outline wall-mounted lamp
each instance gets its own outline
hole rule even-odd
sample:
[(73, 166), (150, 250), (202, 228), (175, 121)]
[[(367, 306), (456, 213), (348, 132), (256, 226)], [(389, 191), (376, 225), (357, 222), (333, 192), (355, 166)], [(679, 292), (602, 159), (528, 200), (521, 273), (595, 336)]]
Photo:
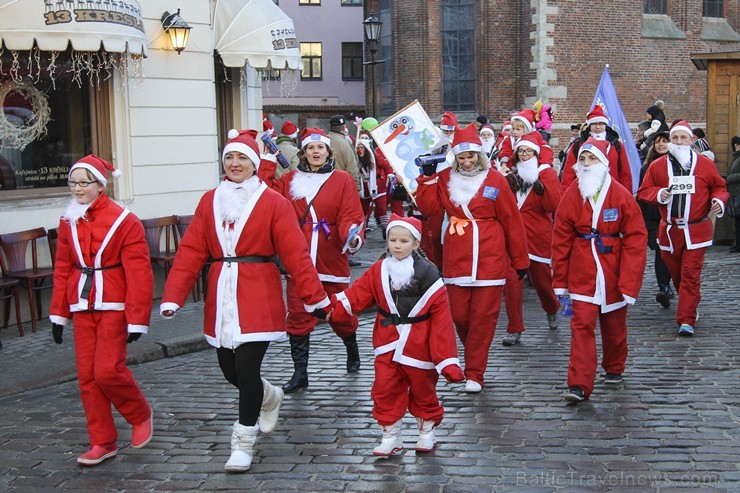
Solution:
[(180, 8), (174, 15), (166, 11), (162, 15), (161, 21), (164, 31), (168, 33), (173, 48), (177, 51), (178, 55), (185, 49), (188, 41), (191, 27), (183, 20), (180, 14)]

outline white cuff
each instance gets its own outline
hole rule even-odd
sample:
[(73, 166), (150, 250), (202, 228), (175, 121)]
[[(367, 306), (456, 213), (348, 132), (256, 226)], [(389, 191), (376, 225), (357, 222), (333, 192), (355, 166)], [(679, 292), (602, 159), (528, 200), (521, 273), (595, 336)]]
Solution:
[(70, 319), (55, 315), (51, 315), (50, 314), (49, 319), (51, 323), (60, 325), (65, 326), (68, 324)]
[(304, 308), (306, 312), (311, 313), (317, 309), (326, 307), (330, 305), (330, 301), (328, 297), (326, 297), (317, 303), (312, 305), (308, 305), (304, 304)]
[(165, 302), (160, 304), (160, 314), (163, 318), (167, 319), (171, 319), (174, 318), (174, 315), (170, 316), (166, 316), (162, 313), (168, 310), (175, 312), (176, 312), (181, 308), (178, 304), (170, 302)]
[(453, 365), (460, 367), (462, 370), (460, 363), (459, 358), (447, 358), (436, 365), (436, 369), (439, 374), (441, 374), (443, 369), (448, 366)]
[(267, 153), (265, 154), (263, 154), (260, 156), (261, 160), (265, 160), (270, 161), (274, 163), (277, 163), (277, 156), (273, 154)]
[(353, 254), (360, 250), (363, 245), (363, 241), (361, 236), (360, 235), (356, 235), (354, 236), (358, 238), (358, 243), (356, 247), (354, 248), (350, 247), (348, 250), (349, 252)]
[(147, 334), (148, 332), (148, 326), (141, 325), (129, 324), (128, 327), (128, 333), (136, 333)]
[(336, 294), (337, 299), (342, 305), (345, 310), (349, 315), (353, 315), (351, 304), (348, 299), (344, 291), (341, 292)]
[(716, 203), (720, 204), (721, 210), (721, 212), (717, 214), (716, 218), (717, 217), (720, 218), (724, 216), (725, 212), (725, 204), (721, 201), (715, 198), (714, 197), (711, 201), (712, 203)]
[(622, 294), (625, 302), (630, 305), (634, 305), (636, 301), (636, 299), (627, 295)]
[(669, 204), (667, 203), (671, 200), (670, 194), (668, 198), (664, 203), (661, 199), (661, 194), (663, 190), (669, 191), (668, 188), (661, 188), (663, 189), (659, 189), (657, 195), (657, 200), (659, 204)]
[(567, 288), (554, 288), (553, 290), (555, 295), (558, 296), (569, 296), (569, 292)]

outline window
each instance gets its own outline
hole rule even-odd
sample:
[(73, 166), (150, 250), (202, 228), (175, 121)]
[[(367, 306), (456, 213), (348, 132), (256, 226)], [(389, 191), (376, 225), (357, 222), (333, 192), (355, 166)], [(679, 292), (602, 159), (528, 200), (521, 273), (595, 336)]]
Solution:
[(322, 77), (322, 43), (318, 42), (302, 42), (300, 45), (300, 49), (302, 61), (301, 78), (303, 80), (320, 80)]
[(703, 0), (703, 17), (724, 18), (723, 5), (723, 0)]
[(347, 5), (362, 6), (363, 4), (363, 0), (341, 0), (341, 5)]
[(380, 0), (378, 16), (383, 23), (384, 28), (381, 31), (381, 35), (379, 41), (379, 48), (378, 59), (384, 62), (379, 64), (380, 78), (380, 114), (389, 115), (395, 112), (395, 99), (393, 93), (394, 88), (393, 83), (394, 78), (393, 63), (392, 36), (392, 22), (391, 9), (392, 0)]
[(441, 26), (442, 48), (443, 96), (443, 108), (453, 111), (475, 111), (475, 33), (474, 29), (475, 17), (474, 0), (442, 0), (442, 19)]
[(321, 0), (299, 0), (299, 5), (321, 5)]
[(668, 15), (667, 6), (667, 0), (646, 0), (644, 6), (644, 14)]
[(363, 80), (363, 44), (358, 42), (347, 42), (342, 44), (342, 80)]

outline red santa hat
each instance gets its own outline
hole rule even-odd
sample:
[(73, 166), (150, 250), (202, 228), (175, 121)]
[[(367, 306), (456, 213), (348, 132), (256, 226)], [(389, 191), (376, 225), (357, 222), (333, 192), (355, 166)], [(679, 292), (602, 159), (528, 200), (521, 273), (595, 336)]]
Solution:
[(541, 150), (540, 143), (540, 134), (537, 132), (531, 132), (524, 135), (516, 144), (514, 148), (515, 151), (522, 147), (526, 147), (532, 149), (539, 155)]
[(511, 117), (512, 125), (514, 121), (518, 121), (525, 125), (525, 133), (528, 133), (534, 131), (535, 111), (527, 108), (522, 110), (517, 113)]
[(260, 154), (258, 145), (256, 139), (258, 132), (252, 129), (242, 130), (231, 129), (228, 133), (228, 140), (222, 151), (222, 164), (227, 153), (235, 151), (246, 155), (252, 162), (257, 170), (260, 163)]
[(495, 131), (493, 127), (489, 124), (483, 124), (479, 132), (479, 134), (481, 134), (485, 131), (486, 131), (490, 132), (492, 136), (495, 136)]
[(289, 137), (293, 138), (297, 137), (298, 133), (298, 127), (292, 122), (288, 120), (284, 122), (281, 128), (281, 134)]
[(507, 120), (505, 122), (504, 120), (503, 126), (501, 131), (504, 132), (511, 132), (512, 130), (511, 120)]
[(98, 182), (105, 186), (107, 185), (107, 174), (109, 170), (114, 178), (121, 176), (121, 172), (113, 167), (113, 165), (99, 157), (93, 154), (89, 154), (81, 159), (71, 166), (68, 176), (68, 178), (75, 169), (82, 168), (90, 171)]
[(473, 123), (472, 123), (462, 129), (458, 128), (455, 131), (454, 138), (452, 142), (452, 151), (454, 155), (467, 151), (476, 153), (482, 151), (482, 143), (478, 133), (477, 126)]
[(389, 233), (392, 228), (397, 226), (402, 227), (408, 230), (416, 240), (421, 240), (422, 223), (418, 218), (412, 217), (404, 217), (393, 213), (386, 228), (386, 233)]
[(608, 154), (610, 143), (606, 140), (598, 140), (592, 137), (589, 137), (580, 148), (578, 154), (579, 157), (585, 151), (589, 152), (596, 156), (608, 169), (609, 166)]
[(684, 120), (681, 120), (677, 122), (670, 128), (669, 137), (672, 137), (675, 132), (682, 131), (687, 132), (690, 137), (693, 137), (693, 130), (689, 123)]
[(263, 117), (263, 131), (269, 135), (273, 136), (276, 132), (274, 128), (274, 127), (269, 120), (265, 117), (264, 119)]
[(305, 148), (310, 142), (314, 142), (319, 141), (324, 143), (328, 147), (330, 147), (330, 140), (328, 136), (319, 128), (306, 128), (302, 136), (301, 144), (301, 148)]
[(449, 111), (442, 114), (440, 125), (440, 129), (448, 131), (455, 130), (458, 124), (458, 121), (454, 113)]
[(599, 105), (595, 105), (593, 109), (588, 113), (586, 122), (589, 126), (593, 123), (599, 123), (599, 122), (607, 124), (610, 123), (604, 112), (603, 108)]

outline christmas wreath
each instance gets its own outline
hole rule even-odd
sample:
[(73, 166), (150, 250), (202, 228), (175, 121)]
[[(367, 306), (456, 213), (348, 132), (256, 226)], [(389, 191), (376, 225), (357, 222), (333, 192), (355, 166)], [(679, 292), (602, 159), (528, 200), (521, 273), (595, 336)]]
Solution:
[[(47, 125), (50, 120), (50, 109), (46, 96), (33, 85), (20, 81), (1, 81), (0, 86), (0, 142), (0, 147), (9, 147), (23, 151), (28, 144), (45, 135)], [(5, 98), (14, 91), (20, 94), (31, 104), (31, 109), (11, 107), (5, 105)], [(12, 121), (7, 118), (12, 114)]]

